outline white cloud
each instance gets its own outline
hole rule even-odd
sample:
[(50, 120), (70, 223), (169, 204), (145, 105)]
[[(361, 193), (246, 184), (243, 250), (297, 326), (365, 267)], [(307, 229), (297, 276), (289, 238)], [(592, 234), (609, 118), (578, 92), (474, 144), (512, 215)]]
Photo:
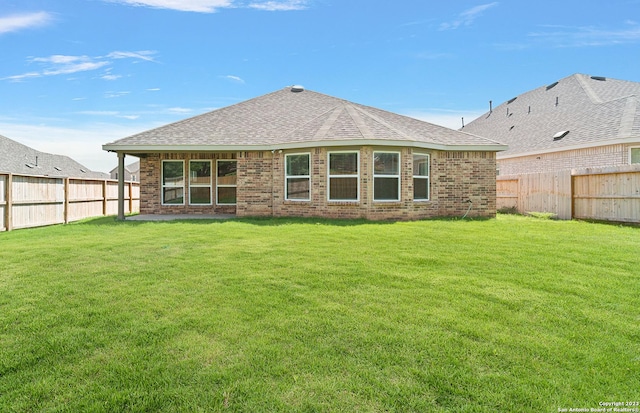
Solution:
[(231, 75), (227, 75), (225, 76), (220, 76), (223, 78), (231, 81), (237, 83), (243, 83), (244, 85), (245, 81), (243, 79), (237, 76)]
[(49, 24), (53, 20), (51, 14), (43, 11), (39, 12), (24, 14), (19, 14), (2, 17), (0, 17), (0, 34), (18, 31), (24, 29), (39, 27)]
[(117, 92), (112, 91), (108, 91), (107, 93), (106, 91), (104, 97), (107, 98), (117, 98), (125, 96), (130, 94), (132, 92), (128, 91), (115, 91)]
[(110, 0), (108, 1), (138, 6), (143, 6), (155, 8), (176, 10), (179, 11), (197, 12), (206, 13), (212, 13), (216, 11), (220, 8), (225, 8), (232, 7), (232, 0)]
[(498, 5), (498, 1), (486, 4), (480, 5), (464, 11), (454, 20), (450, 22), (445, 22), (440, 25), (440, 30), (453, 30), (458, 28), (462, 26), (469, 26), (485, 11), (489, 9)]
[(159, 88), (150, 88), (145, 90), (150, 91), (152, 91), (153, 92), (162, 90)]
[(172, 107), (174, 108), (169, 108), (168, 107), (167, 112), (174, 114), (183, 114), (192, 112), (192, 109), (179, 107)]
[(307, 0), (287, 0), (285, 1), (275, 1), (257, 2), (251, 3), (248, 7), (261, 10), (270, 11), (282, 11), (303, 10), (307, 8)]
[[(84, 55), (79, 56), (59, 55), (54, 55), (46, 57), (37, 57), (29, 59), (29, 63), (44, 66), (41, 70), (28, 72), (23, 74), (15, 75), (2, 78), (0, 80), (7, 80), (17, 82), (27, 79), (47, 76), (66, 75), (80, 72), (91, 71), (106, 67), (111, 66), (116, 59), (123, 59), (127, 58), (132, 59), (148, 61), (154, 61), (152, 56), (156, 52), (150, 51), (126, 52), (115, 51), (105, 56), (92, 57)], [(122, 76), (116, 75), (111, 75), (108, 71), (102, 78), (106, 80), (115, 80)]]
[(617, 29), (609, 29), (586, 26), (572, 27), (574, 26), (544, 26), (545, 30), (537, 32), (529, 33), (528, 38), (558, 47), (578, 47), (601, 46), (640, 42), (640, 25), (629, 20), (625, 23), (628, 27)]

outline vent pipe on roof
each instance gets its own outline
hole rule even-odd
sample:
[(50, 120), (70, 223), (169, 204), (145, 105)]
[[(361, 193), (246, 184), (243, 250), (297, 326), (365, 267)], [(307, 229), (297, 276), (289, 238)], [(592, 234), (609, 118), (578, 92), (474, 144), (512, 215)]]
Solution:
[(532, 113), (531, 112), (531, 106), (528, 106), (528, 114)]
[(488, 112), (492, 113), (492, 100), (489, 101), (490, 111)]
[(555, 106), (557, 107), (559, 104), (559, 98), (558, 96), (556, 97)]
[(35, 159), (35, 165), (37, 168), (38, 164), (38, 156), (36, 156)]
[(464, 117), (461, 118), (462, 122), (462, 127), (463, 129), (465, 125), (464, 122)]

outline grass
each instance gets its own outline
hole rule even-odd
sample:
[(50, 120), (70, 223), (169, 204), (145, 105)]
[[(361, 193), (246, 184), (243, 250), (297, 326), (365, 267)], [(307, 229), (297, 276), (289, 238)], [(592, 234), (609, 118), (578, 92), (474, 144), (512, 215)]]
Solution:
[(109, 217), (67, 225), (0, 233), (0, 412), (150, 411), (177, 412), (217, 411), (448, 412), (555, 412), (563, 408), (598, 408), (601, 401), (640, 401), (640, 228), (538, 219), (508, 215), (492, 220), (442, 220), (394, 223), (300, 219), (156, 222), (116, 222)]

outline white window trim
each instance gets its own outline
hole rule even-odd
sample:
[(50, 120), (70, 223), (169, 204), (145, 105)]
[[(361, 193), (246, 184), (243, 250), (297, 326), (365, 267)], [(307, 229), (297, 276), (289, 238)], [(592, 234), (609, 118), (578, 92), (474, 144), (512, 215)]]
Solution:
[[(168, 206), (185, 205), (186, 191), (185, 163), (184, 160), (162, 160), (161, 167), (161, 195), (160, 193), (161, 201), (161, 205)], [(165, 162), (182, 162), (183, 180), (183, 186), (165, 185), (164, 182), (164, 166)], [(164, 192), (165, 188), (182, 188), (183, 192), (183, 199), (182, 203), (164, 203)]]
[(421, 175), (415, 175), (415, 171), (411, 172), (413, 173), (413, 179), (423, 179), (427, 180), (428, 184), (428, 197), (425, 199), (415, 199), (415, 186), (414, 189), (414, 201), (417, 202), (426, 202), (430, 201), (431, 190), (430, 185), (431, 182), (430, 177), (430, 167), (431, 165), (430, 154), (424, 153), (414, 153), (413, 152), (412, 157), (413, 159), (413, 155), (426, 156), (428, 164), (427, 172), (427, 176)]
[[(212, 165), (211, 160), (205, 160), (193, 159), (189, 161), (189, 182), (189, 205), (200, 206), (207, 206), (213, 204), (212, 196), (213, 198), (212, 190), (213, 192), (212, 183), (212, 177), (211, 175), (212, 171), (211, 167)], [(209, 181), (208, 185), (202, 184), (191, 184), (191, 164), (194, 162), (208, 162), (210, 166), (210, 174)], [(193, 204), (191, 198), (191, 187), (195, 188), (204, 187), (209, 187), (210, 191), (209, 203), (201, 203)]]
[[(373, 185), (373, 202), (380, 203), (396, 203), (401, 201), (401, 187), (402, 159), (401, 152), (397, 151), (373, 151), (372, 162), (371, 169), (372, 167)], [(391, 200), (375, 200), (375, 180), (377, 177), (382, 178), (397, 178), (398, 182), (398, 188), (397, 199)], [(398, 155), (398, 175), (377, 175), (375, 171), (375, 156), (379, 153), (392, 153)]]
[[(352, 150), (350, 151), (332, 151), (327, 153), (327, 198), (328, 202), (345, 202), (360, 203), (360, 150)], [(354, 175), (331, 175), (330, 170), (330, 160), (331, 154), (339, 154), (341, 153), (355, 153), (357, 158), (357, 173)], [(349, 199), (331, 199), (330, 188), (331, 187), (330, 182), (331, 178), (357, 178), (357, 196), (355, 200)]]
[[(216, 162), (216, 190), (215, 188), (216, 205), (229, 206), (237, 205), (237, 180), (235, 185), (222, 185), (218, 183), (218, 166), (219, 162), (236, 162), (236, 172), (237, 170), (237, 160), (235, 159), (218, 159)], [(218, 194), (218, 188), (224, 188), (226, 187), (235, 187), (236, 189), (236, 203), (219, 203)], [(237, 179), (237, 174), (236, 177)]]
[[(290, 156), (307, 155), (309, 163), (308, 168), (311, 173), (311, 152), (303, 152), (301, 153), (295, 153), (285, 154), (284, 161), (284, 174), (285, 178), (284, 181), (284, 198), (286, 201), (299, 202), (309, 202), (311, 199), (311, 175), (287, 175), (287, 158)], [(309, 197), (305, 199), (288, 199), (287, 187), (288, 179), (301, 179), (305, 178), (309, 180)]]
[(630, 148), (629, 146), (629, 151), (628, 160), (630, 165), (633, 165), (640, 164), (640, 163), (632, 163), (632, 151), (633, 149), (637, 149), (640, 150), (640, 146), (631, 146)]

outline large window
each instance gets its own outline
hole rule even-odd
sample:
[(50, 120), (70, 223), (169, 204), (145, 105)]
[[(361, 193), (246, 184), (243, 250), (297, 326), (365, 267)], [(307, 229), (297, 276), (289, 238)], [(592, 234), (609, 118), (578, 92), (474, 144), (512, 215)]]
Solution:
[(374, 152), (374, 201), (400, 201), (400, 153), (396, 152)]
[(285, 155), (285, 200), (307, 201), (310, 200), (310, 154), (291, 154)]
[(237, 187), (237, 160), (217, 160), (217, 176), (216, 180), (217, 192), (217, 205), (235, 205), (237, 201), (236, 199)]
[(430, 160), (429, 155), (423, 154), (413, 154), (413, 181), (414, 201), (425, 201), (429, 200), (430, 193), (429, 188), (429, 166)]
[(331, 201), (359, 201), (359, 156), (358, 152), (329, 152), (328, 173), (328, 199)]
[(184, 205), (184, 188), (185, 184), (184, 173), (184, 161), (162, 161), (162, 205)]
[(640, 164), (640, 147), (632, 147), (634, 148), (630, 148), (630, 163), (633, 164)]
[(211, 161), (207, 160), (193, 160), (189, 162), (189, 203), (195, 205), (208, 205), (212, 204), (212, 184)]

